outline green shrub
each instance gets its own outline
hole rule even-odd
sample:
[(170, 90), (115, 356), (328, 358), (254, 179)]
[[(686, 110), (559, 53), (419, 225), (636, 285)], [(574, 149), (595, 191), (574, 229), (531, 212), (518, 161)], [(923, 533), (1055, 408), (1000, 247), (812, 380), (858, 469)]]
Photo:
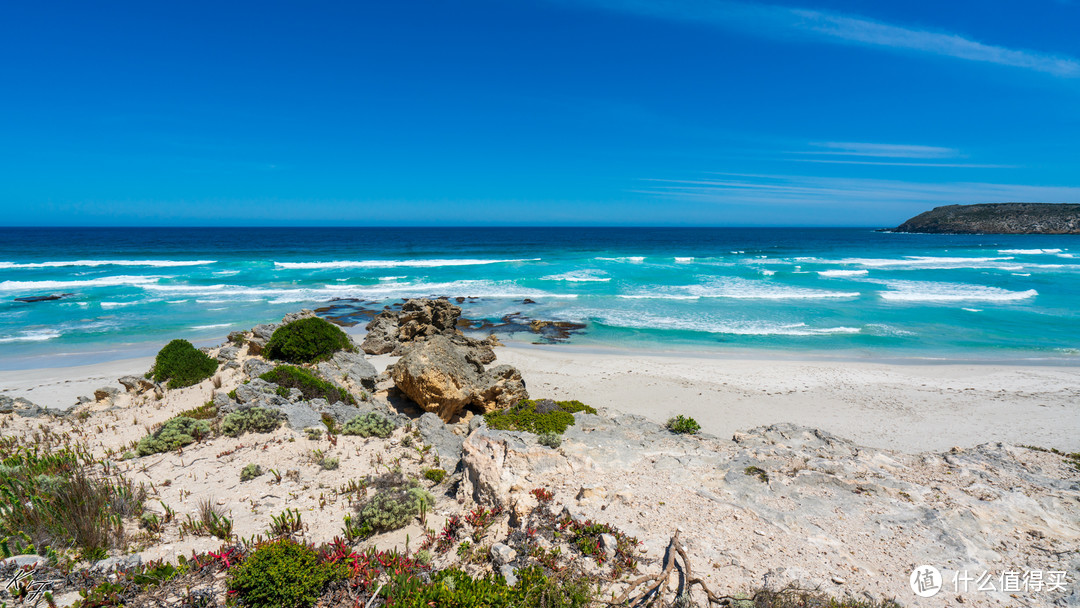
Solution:
[(334, 457), (327, 457), (322, 459), (319, 463), (320, 467), (324, 470), (336, 470), (339, 466), (340, 462), (338, 458)]
[(701, 428), (695, 419), (681, 415), (677, 415), (667, 421), (666, 428), (672, 432), (678, 434), (696, 434)]
[(221, 426), (222, 433), (231, 437), (238, 437), (245, 433), (251, 432), (256, 433), (268, 433), (277, 429), (281, 422), (281, 415), (279, 411), (263, 408), (254, 407), (233, 412), (225, 416)]
[(350, 404), (356, 404), (355, 399), (345, 390), (315, 376), (311, 371), (290, 365), (281, 365), (261, 375), (260, 378), (268, 382), (276, 383), (279, 387), (279, 393), (288, 398), (290, 388), (295, 388), (300, 390), (305, 400), (324, 398), (328, 403), (343, 402)]
[(262, 475), (263, 471), (260, 465), (252, 463), (245, 466), (240, 473), (240, 481), (243, 482), (249, 481)]
[(182, 412), (178, 415), (198, 420), (208, 420), (216, 418), (218, 411), (217, 407), (212, 401), (208, 401), (204, 405), (188, 410)]
[(184, 416), (178, 416), (168, 420), (155, 432), (142, 438), (137, 445), (137, 451), (140, 456), (144, 456), (171, 451), (193, 443), (209, 436), (211, 431), (210, 424), (204, 420), (198, 420)]
[(424, 469), (422, 473), (425, 478), (437, 484), (441, 483), (445, 478), (447, 474), (445, 470), (436, 468), (431, 468), (427, 469)]
[(491, 573), (474, 578), (458, 568), (442, 570), (431, 575), (430, 582), (423, 582), (419, 577), (399, 575), (393, 578), (390, 586), (382, 592), (388, 598), (393, 598), (394, 608), (426, 608), (432, 606), (452, 606), (462, 608), (583, 608), (593, 605), (597, 595), (594, 585), (585, 578), (564, 572), (547, 576), (539, 565), (517, 570), (518, 582), (513, 586), (508, 586), (501, 575)]
[[(505, 410), (485, 414), (485, 419), (490, 428), (498, 430), (509, 430), (524, 431), (538, 434), (553, 433), (559, 435), (565, 432), (567, 428), (575, 423), (573, 414), (580, 412), (595, 414), (597, 410), (578, 401), (561, 401), (555, 402), (531, 400), (526, 399)], [(542, 406), (538, 412), (538, 404)]]
[(434, 498), (427, 490), (423, 489), (415, 479), (406, 479), (398, 474), (390, 477), (395, 480), (389, 485), (378, 491), (360, 508), (358, 521), (360, 528), (377, 532), (389, 531), (401, 528), (408, 524), (412, 518), (428, 510), (434, 503)]
[(304, 432), (308, 439), (311, 440), (316, 441), (321, 439), (323, 434), (323, 429), (315, 427), (309, 427), (304, 429)]
[(354, 417), (350, 420), (342, 427), (341, 432), (345, 435), (357, 435), (363, 437), (369, 437), (376, 436), (382, 438), (387, 438), (391, 434), (395, 427), (394, 423), (387, 417), (377, 412), (371, 412)]
[(177, 339), (167, 344), (157, 355), (154, 366), (151, 371), (154, 381), (159, 382), (168, 381), (167, 388), (172, 389), (185, 387), (194, 385), (212, 376), (218, 370), (218, 362), (197, 349), (187, 340)]
[(328, 359), (335, 353), (343, 350), (354, 351), (355, 348), (347, 335), (338, 327), (318, 317), (310, 317), (291, 322), (280, 327), (273, 333), (264, 350), (268, 359), (281, 360), (293, 363), (310, 363)]
[(235, 593), (241, 604), (250, 608), (309, 608), (318, 599), (326, 585), (334, 581), (343, 579), (348, 575), (343, 564), (322, 563), (318, 550), (286, 538), (263, 544), (231, 571), (228, 583), (229, 590)]
[(547, 432), (540, 434), (537, 441), (541, 445), (554, 449), (560, 447), (561, 443), (561, 437), (559, 434), (552, 432)]

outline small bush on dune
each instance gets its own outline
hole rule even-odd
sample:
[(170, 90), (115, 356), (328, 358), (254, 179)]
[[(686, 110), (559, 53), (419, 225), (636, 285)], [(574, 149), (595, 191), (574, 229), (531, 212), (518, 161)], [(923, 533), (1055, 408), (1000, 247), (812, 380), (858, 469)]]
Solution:
[(319, 378), (309, 370), (289, 365), (281, 365), (259, 376), (263, 380), (277, 384), (280, 390), (284, 389), (287, 398), (289, 389), (295, 388), (301, 391), (305, 400), (324, 398), (328, 403), (343, 402), (349, 404), (356, 404), (355, 399), (345, 390)]
[(445, 470), (436, 468), (429, 468), (422, 471), (423, 476), (427, 479), (437, 484), (441, 483), (445, 478), (447, 474)]
[(210, 424), (204, 420), (198, 420), (185, 416), (177, 416), (167, 421), (155, 432), (142, 438), (137, 445), (137, 453), (142, 456), (171, 451), (193, 443), (209, 436), (211, 432)]
[(583, 412), (596, 415), (596, 409), (577, 401), (569, 401), (531, 400), (527, 399), (506, 410), (484, 414), (489, 428), (500, 430), (526, 431), (540, 435), (551, 434), (562, 435), (568, 427), (575, 424), (573, 413)]
[(317, 317), (308, 317), (284, 325), (275, 330), (263, 351), (269, 359), (286, 361), (292, 363), (310, 363), (328, 359), (335, 353), (343, 350), (352, 351), (356, 350), (347, 334), (335, 325)]
[(696, 434), (701, 428), (697, 421), (691, 417), (685, 417), (682, 415), (678, 415), (669, 419), (666, 424), (666, 428), (672, 432), (678, 434)]
[(402, 528), (413, 518), (428, 510), (434, 503), (434, 497), (414, 479), (408, 479), (399, 473), (385, 475), (375, 481), (375, 486), (380, 488), (359, 510), (359, 525), (362, 529), (374, 532), (382, 532)]
[(238, 437), (248, 432), (259, 433), (268, 433), (277, 429), (281, 423), (281, 415), (279, 411), (263, 408), (254, 407), (229, 413), (222, 421), (221, 432), (231, 437)]
[(243, 482), (249, 481), (262, 475), (263, 471), (260, 465), (252, 463), (245, 466), (240, 473), (240, 481)]
[(322, 562), (318, 550), (288, 539), (281, 539), (260, 546), (240, 564), (232, 569), (228, 584), (229, 590), (235, 593), (242, 605), (251, 608), (307, 608), (313, 605), (329, 582), (344, 579), (347, 575), (344, 565)]
[(159, 382), (168, 381), (167, 388), (172, 389), (181, 388), (194, 385), (212, 376), (218, 370), (218, 362), (197, 349), (187, 340), (177, 339), (167, 344), (157, 355), (154, 366), (151, 372), (154, 381)]
[(341, 433), (345, 435), (355, 435), (363, 437), (370, 437), (374, 436), (382, 438), (387, 438), (391, 434), (395, 427), (394, 423), (385, 416), (376, 412), (370, 412), (355, 417), (342, 426)]

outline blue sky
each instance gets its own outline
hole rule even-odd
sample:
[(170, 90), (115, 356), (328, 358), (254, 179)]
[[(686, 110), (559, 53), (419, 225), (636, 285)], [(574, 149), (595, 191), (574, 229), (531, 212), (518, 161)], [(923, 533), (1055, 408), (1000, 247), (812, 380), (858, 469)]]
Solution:
[(771, 4), (693, 0), (544, 0), (399, 2), (11, 2), (0, 8), (0, 202), (6, 225), (485, 225), (489, 224), (682, 225), (890, 225), (939, 204), (1013, 201), (1080, 202), (1080, 3), (1062, 0), (911, 2), (832, 1)]

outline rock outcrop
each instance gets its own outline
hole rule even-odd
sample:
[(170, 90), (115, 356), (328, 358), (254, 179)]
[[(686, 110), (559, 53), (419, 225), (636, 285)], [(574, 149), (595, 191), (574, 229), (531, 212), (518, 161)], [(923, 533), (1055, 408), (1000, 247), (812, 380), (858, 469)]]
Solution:
[(490, 359), (476, 355), (475, 351), (460, 348), (448, 337), (436, 336), (410, 348), (390, 369), (391, 376), (398, 389), (426, 411), (435, 413), (445, 421), (450, 421), (467, 406), (473, 406), (483, 412), (501, 409), (529, 397), (519, 371), (509, 365), (500, 365), (485, 371), (483, 362)]
[(939, 207), (910, 219), (890, 231), (912, 233), (985, 234), (1080, 234), (1080, 204), (1018, 203), (999, 203), (995, 204), (953, 205)]
[(378, 314), (366, 327), (368, 333), (360, 347), (368, 354), (391, 354), (402, 355), (407, 344), (424, 341), (435, 336), (461, 336), (461, 331), (456, 327), (461, 315), (461, 308), (444, 299), (409, 299), (402, 305), (400, 311), (386, 310)]
[[(849, 589), (865, 590), (862, 599), (907, 598), (908, 578), (915, 564), (935, 564), (950, 583), (957, 572), (997, 575), (1005, 571), (1080, 572), (1080, 474), (1056, 455), (994, 442), (970, 449), (912, 455), (868, 448), (815, 429), (786, 424), (756, 428), (726, 440), (704, 435), (677, 435), (644, 418), (600, 410), (600, 415), (577, 414), (559, 449), (542, 448), (532, 434), (478, 429), (464, 441), (459, 498), (507, 509), (513, 519), (523, 522), (538, 504), (530, 491), (541, 486), (550, 490), (572, 519), (611, 523), (642, 541), (647, 554), (660, 556), (677, 527), (694, 562), (713, 565), (711, 584), (730, 589), (765, 576), (765, 583), (776, 588), (791, 583), (841, 596)], [(1016, 605), (1015, 595), (985, 590), (976, 605)], [(1071, 605), (1067, 592), (1028, 605)]]

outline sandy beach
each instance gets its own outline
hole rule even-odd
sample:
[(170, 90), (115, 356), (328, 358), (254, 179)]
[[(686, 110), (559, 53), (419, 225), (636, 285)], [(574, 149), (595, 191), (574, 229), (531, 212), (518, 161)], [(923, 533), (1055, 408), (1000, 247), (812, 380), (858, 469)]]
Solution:
[[(596, 352), (565, 345), (542, 347), (512, 345), (497, 349), (499, 361), (520, 368), (532, 396), (580, 400), (593, 405), (639, 415), (661, 422), (676, 414), (690, 415), (700, 422), (705, 432), (722, 437), (757, 426), (788, 422), (819, 428), (868, 446), (914, 453), (997, 442), (1057, 448), (1069, 451), (1080, 451), (1080, 369), (1074, 367), (958, 364), (926, 365), (816, 360), (731, 359), (705, 355), (638, 354), (625, 351)], [(136, 358), (85, 366), (0, 372), (0, 394), (26, 398), (42, 406), (67, 409), (80, 397), (106, 385), (120, 388), (115, 379), (124, 375), (140, 375), (152, 365), (152, 358)], [(387, 355), (368, 357), (380, 372), (395, 359)]]

